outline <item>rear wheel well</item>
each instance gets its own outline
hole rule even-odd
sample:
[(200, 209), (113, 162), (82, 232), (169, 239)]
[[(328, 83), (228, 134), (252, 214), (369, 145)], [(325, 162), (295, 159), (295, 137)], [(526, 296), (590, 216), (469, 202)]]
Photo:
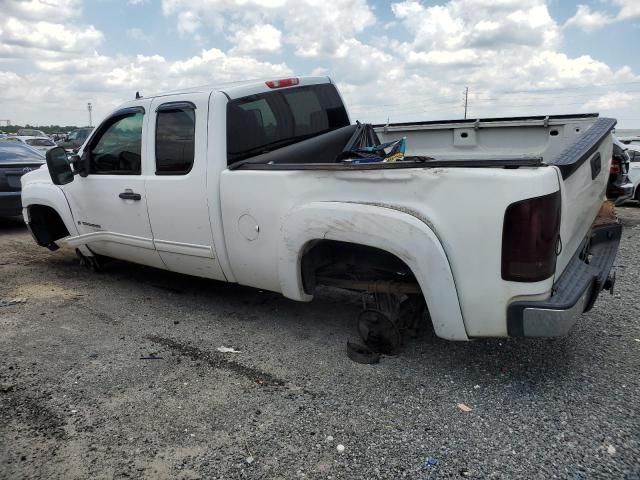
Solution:
[(417, 285), (417, 282), (409, 266), (395, 255), (379, 248), (346, 242), (330, 240), (316, 240), (308, 244), (301, 260), (301, 271), (303, 286), (306, 293), (312, 294), (317, 285), (325, 283), (325, 279), (342, 280), (348, 280), (360, 282), (372, 282), (383, 281)]
[(326, 285), (362, 293), (363, 310), (358, 317), (358, 332), (368, 348), (375, 352), (390, 353), (396, 352), (401, 346), (405, 336), (416, 337), (419, 330), (426, 320), (431, 324), (428, 307), (419, 285), (409, 266), (397, 256), (385, 250), (365, 245), (329, 240), (319, 240), (309, 243), (301, 260), (303, 286), (307, 294), (312, 294), (317, 285)]
[(56, 210), (48, 206), (42, 205), (32, 205), (28, 207), (29, 217), (29, 225), (31, 230), (39, 245), (49, 248), (51, 250), (55, 250), (59, 247), (55, 243), (55, 241), (70, 235), (62, 219)]

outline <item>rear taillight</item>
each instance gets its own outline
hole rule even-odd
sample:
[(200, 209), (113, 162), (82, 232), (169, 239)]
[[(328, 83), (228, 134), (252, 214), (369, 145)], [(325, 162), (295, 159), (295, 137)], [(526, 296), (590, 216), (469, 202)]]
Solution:
[(618, 162), (612, 160), (610, 168), (610, 174), (612, 175), (616, 175), (620, 173), (620, 166)]
[(501, 271), (503, 280), (526, 282), (535, 282), (547, 279), (553, 275), (555, 271), (556, 250), (559, 242), (559, 238), (561, 207), (561, 200), (560, 191), (552, 194), (516, 202), (507, 207), (504, 219), (502, 246), (502, 258)]
[(276, 88), (282, 88), (286, 87), (295, 86), (299, 84), (299, 78), (285, 78), (287, 79), (271, 80), (265, 82), (268, 87), (273, 89)]

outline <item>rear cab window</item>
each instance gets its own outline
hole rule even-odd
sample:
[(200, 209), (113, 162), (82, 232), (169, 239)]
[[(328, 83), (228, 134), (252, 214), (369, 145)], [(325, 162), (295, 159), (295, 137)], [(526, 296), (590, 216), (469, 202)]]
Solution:
[(195, 144), (195, 104), (188, 102), (171, 102), (160, 106), (157, 110), (155, 147), (156, 155), (156, 175), (183, 175), (189, 173), (193, 167)]
[(349, 125), (349, 118), (334, 84), (320, 84), (285, 89), (253, 95), (230, 101), (227, 107), (227, 160), (230, 164), (295, 143)]

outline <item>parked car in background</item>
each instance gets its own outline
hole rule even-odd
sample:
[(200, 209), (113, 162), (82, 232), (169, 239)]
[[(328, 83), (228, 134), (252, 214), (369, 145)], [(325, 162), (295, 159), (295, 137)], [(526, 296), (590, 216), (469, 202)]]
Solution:
[(64, 140), (64, 139), (67, 135), (66, 133), (60, 132), (55, 132), (50, 135), (50, 136), (54, 141), (58, 142)]
[(42, 130), (23, 128), (24, 129), (19, 129), (16, 135), (17, 136), (21, 136), (42, 137), (48, 137)]
[(69, 152), (76, 153), (83, 144), (93, 130), (93, 127), (84, 127), (73, 131), (62, 140), (58, 141), (58, 146), (62, 147)]
[(640, 144), (630, 144), (624, 146), (627, 148), (626, 152), (628, 157), (630, 161), (629, 168), (629, 172), (628, 176), (633, 185), (633, 199), (640, 201), (640, 188), (638, 188), (640, 184)]
[(52, 148), (56, 147), (57, 145), (51, 138), (47, 137), (24, 137), (24, 142), (28, 145), (44, 153)]
[(618, 137), (618, 138), (621, 142), (622, 143), (626, 145), (635, 145), (640, 146), (640, 136), (629, 136), (627, 137)]
[(609, 172), (609, 177), (607, 185), (606, 194), (607, 198), (615, 201), (616, 206), (633, 197), (634, 186), (628, 177), (630, 161), (626, 152), (627, 146), (623, 144), (615, 137), (613, 137), (613, 148), (612, 159)]
[(23, 143), (31, 147), (44, 153), (52, 148), (56, 147), (58, 145), (48, 137), (15, 136), (9, 136), (4, 138), (0, 138), (0, 141), (5, 142), (12, 142)]
[(45, 158), (43, 154), (22, 143), (10, 142), (0, 142), (0, 216), (13, 216), (21, 214), (21, 177), (26, 173), (39, 168), (45, 163)]

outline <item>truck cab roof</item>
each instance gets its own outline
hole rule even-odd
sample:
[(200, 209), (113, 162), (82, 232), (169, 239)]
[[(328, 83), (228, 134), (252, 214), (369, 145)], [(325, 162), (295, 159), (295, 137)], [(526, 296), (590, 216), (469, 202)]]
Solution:
[[(256, 94), (267, 92), (277, 88), (281, 88), (328, 83), (332, 83), (331, 79), (326, 76), (293, 76), (285, 78), (279, 77), (275, 77), (268, 78), (210, 84), (147, 95), (143, 97), (147, 99), (152, 98), (190, 93), (201, 93), (218, 91), (224, 93), (230, 100)], [(296, 79), (297, 83), (280, 87), (276, 86), (268, 86), (272, 82), (280, 82), (291, 79)], [(131, 105), (136, 103), (132, 100)]]

